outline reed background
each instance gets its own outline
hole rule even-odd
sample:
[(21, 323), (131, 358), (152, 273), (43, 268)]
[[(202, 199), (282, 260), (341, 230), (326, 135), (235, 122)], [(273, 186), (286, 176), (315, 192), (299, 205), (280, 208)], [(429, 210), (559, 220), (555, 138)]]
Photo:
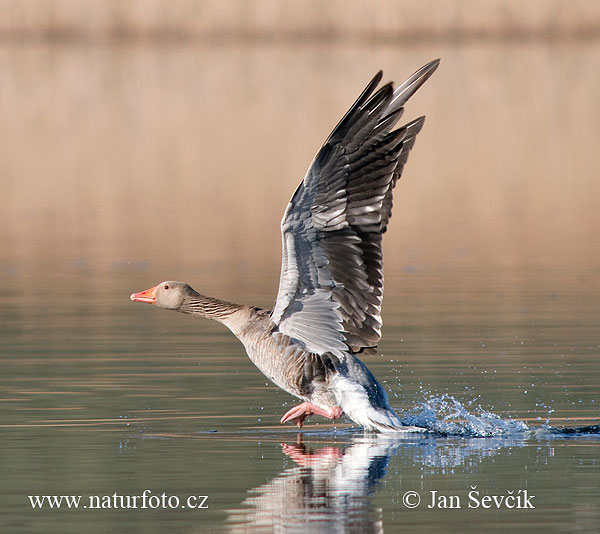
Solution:
[(137, 284), (178, 277), (229, 293), (234, 280), (257, 279), (274, 295), (280, 258), (279, 222), (285, 205), (325, 137), (376, 71), (383, 67), (385, 78), (400, 82), (425, 62), (441, 56), (441, 68), (407, 105), (406, 120), (425, 113), (427, 120), (396, 191), (394, 216), (385, 243), (386, 268), (415, 272), (518, 271), (529, 284), (544, 269), (597, 273), (600, 268), (600, 186), (598, 182), (600, 125), (600, 3), (593, 1), (384, 1), (374, 2), (206, 1), (18, 1), (0, 0), (0, 271), (5, 279), (62, 287), (72, 274), (95, 284), (110, 278), (135, 278)]

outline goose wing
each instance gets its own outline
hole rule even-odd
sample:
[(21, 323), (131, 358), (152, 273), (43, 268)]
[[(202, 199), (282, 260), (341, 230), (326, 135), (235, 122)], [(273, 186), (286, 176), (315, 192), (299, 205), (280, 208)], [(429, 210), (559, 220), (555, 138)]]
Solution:
[(350, 350), (354, 352), (376, 345), (381, 336), (381, 307), (383, 292), (382, 236), (391, 215), (393, 190), (424, 121), (422, 117), (393, 130), (403, 111), (403, 105), (431, 75), (440, 63), (436, 60), (422, 67), (395, 90), (391, 83), (376, 89), (382, 78), (382, 71), (377, 74), (335, 128), (318, 153), (287, 207), (282, 220), (282, 267), (278, 295), (271, 317), (278, 331), (302, 342), (309, 351), (319, 354)]

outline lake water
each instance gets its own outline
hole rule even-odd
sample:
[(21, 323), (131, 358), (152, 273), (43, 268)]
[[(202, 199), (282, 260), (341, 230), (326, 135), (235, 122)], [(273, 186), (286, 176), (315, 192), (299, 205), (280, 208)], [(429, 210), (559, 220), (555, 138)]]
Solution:
[[(3, 45), (0, 52), (3, 127), (0, 172), (4, 202), (0, 216), (1, 456), (1, 521), (4, 532), (404, 532), (596, 532), (600, 530), (600, 365), (600, 277), (599, 216), (600, 50), (596, 43), (538, 43), (403, 47), (260, 47)], [(250, 363), (238, 342), (220, 325), (130, 302), (128, 295), (167, 279), (185, 279), (202, 292), (235, 301), (271, 307), (276, 292), (279, 264), (278, 222), (288, 199), (322, 140), (377, 68), (399, 81), (426, 61), (441, 55), (441, 69), (411, 102), (406, 115), (429, 115), (396, 193), (394, 217), (386, 241), (386, 289), (381, 354), (365, 360), (390, 393), (392, 404), (405, 419), (429, 428), (429, 432), (392, 439), (367, 435), (343, 421), (334, 425), (315, 416), (301, 433), (277, 423), (295, 400), (269, 383)], [(34, 509), (28, 496), (82, 496), (80, 509)], [(152, 507), (123, 509), (120, 498), (145, 495)], [(153, 507), (164, 492), (167, 505)]]

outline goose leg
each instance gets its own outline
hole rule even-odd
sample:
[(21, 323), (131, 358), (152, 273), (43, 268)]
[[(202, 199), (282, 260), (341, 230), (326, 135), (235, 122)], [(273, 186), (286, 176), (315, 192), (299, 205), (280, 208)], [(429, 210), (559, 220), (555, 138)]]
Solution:
[(281, 421), (282, 425), (288, 422), (294, 422), (300, 429), (307, 417), (314, 414), (323, 416), (329, 419), (334, 420), (340, 417), (343, 412), (341, 408), (336, 406), (336, 407), (329, 409), (323, 409), (309, 402), (304, 402), (292, 408), (282, 417)]
[(298, 443), (290, 445), (283, 443), (281, 445), (284, 453), (295, 461), (299, 465), (306, 467), (321, 463), (325, 460), (330, 460), (333, 467), (343, 455), (342, 450), (335, 447), (327, 447), (317, 450), (309, 449), (301, 443), (299, 445)]

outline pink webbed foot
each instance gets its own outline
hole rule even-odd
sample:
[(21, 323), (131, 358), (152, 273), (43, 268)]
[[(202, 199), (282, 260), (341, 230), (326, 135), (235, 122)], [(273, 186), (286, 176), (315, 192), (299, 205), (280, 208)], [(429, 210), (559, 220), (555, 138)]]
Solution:
[(300, 466), (306, 467), (326, 461), (330, 461), (334, 464), (344, 455), (341, 449), (334, 447), (326, 447), (315, 451), (315, 450), (306, 448), (303, 444), (294, 444), (290, 445), (283, 443), (281, 445), (284, 453), (295, 461)]
[(281, 419), (281, 423), (284, 424), (288, 422), (294, 422), (300, 429), (307, 417), (314, 414), (323, 416), (329, 419), (334, 420), (340, 417), (343, 412), (341, 408), (336, 406), (336, 407), (329, 409), (323, 409), (309, 402), (304, 402), (290, 409)]

